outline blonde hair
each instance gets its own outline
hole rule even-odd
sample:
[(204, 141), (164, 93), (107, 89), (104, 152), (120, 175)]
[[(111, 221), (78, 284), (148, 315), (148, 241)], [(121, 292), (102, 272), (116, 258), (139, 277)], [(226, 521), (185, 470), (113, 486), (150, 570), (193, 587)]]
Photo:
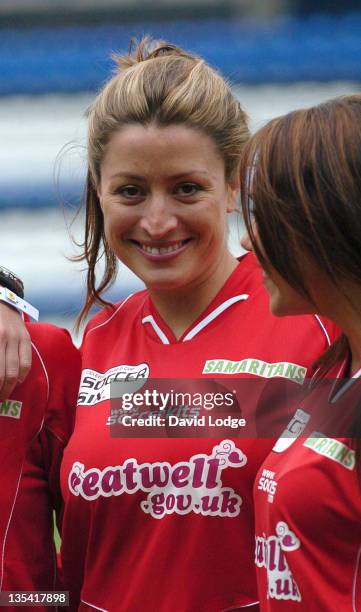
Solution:
[[(111, 135), (126, 125), (132, 124), (168, 126), (174, 124), (184, 125), (201, 131), (213, 139), (219, 152), (224, 160), (226, 180), (230, 180), (238, 171), (242, 147), (249, 137), (246, 114), (233, 94), (229, 85), (218, 73), (200, 58), (173, 45), (144, 38), (124, 56), (115, 56), (118, 70), (97, 96), (88, 111), (89, 126), (88, 131), (88, 173), (86, 189), (86, 227), (82, 253), (77, 260), (84, 260), (88, 263), (87, 298), (79, 317), (79, 323), (85, 317), (94, 303), (107, 304), (100, 294), (114, 282), (117, 268), (117, 259), (105, 240), (103, 218), (96, 190), (100, 181), (102, 161)], [(103, 276), (98, 286), (96, 285), (95, 270), (100, 250), (105, 256), (106, 264)]]

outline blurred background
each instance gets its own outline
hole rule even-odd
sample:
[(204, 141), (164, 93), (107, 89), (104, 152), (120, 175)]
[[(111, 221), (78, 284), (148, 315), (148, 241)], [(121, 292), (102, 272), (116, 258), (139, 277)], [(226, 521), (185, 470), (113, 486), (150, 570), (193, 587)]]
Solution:
[[(96, 91), (112, 71), (111, 53), (128, 49), (130, 38), (147, 34), (170, 41), (202, 55), (232, 81), (237, 95), (250, 117), (253, 131), (272, 117), (293, 109), (317, 103), (335, 95), (361, 90), (361, 0), (342, 0), (334, 2), (323, 0), (70, 0), (0, 0), (0, 221), (0, 263), (15, 271), (25, 282), (27, 298), (41, 310), (41, 319), (55, 321), (71, 329), (84, 295), (84, 271), (67, 258), (77, 253), (71, 239), (81, 240), (83, 219), (81, 213), (72, 221), (81, 201), (85, 166), (85, 111)], [(118, 300), (140, 285), (128, 270), (121, 269), (117, 283), (110, 292), (110, 299)], [(232, 221), (231, 245), (233, 252), (240, 252), (239, 241), (240, 224)]]

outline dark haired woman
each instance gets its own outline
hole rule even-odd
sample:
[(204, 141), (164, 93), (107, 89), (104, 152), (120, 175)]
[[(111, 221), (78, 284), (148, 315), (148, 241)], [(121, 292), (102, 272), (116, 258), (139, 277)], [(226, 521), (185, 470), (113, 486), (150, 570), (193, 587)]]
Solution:
[[(252, 255), (237, 261), (228, 251), (226, 217), (235, 207), (239, 189), (238, 167), (242, 148), (249, 135), (245, 115), (224, 79), (200, 59), (170, 45), (149, 45), (143, 41), (133, 53), (119, 59), (119, 70), (98, 95), (89, 111), (87, 205), (87, 223), (83, 257), (88, 263), (88, 296), (82, 315), (86, 315), (94, 302), (104, 304), (100, 295), (115, 277), (117, 260), (121, 260), (143, 280), (147, 288), (96, 315), (86, 327), (82, 348), (83, 368), (74, 434), (67, 448), (62, 469), (62, 487), (65, 504), (62, 553), (63, 565), (72, 595), (72, 605), (86, 609), (169, 612), (216, 612), (258, 605), (253, 559), (253, 524), (252, 485), (257, 468), (272, 446), (271, 440), (219, 437), (165, 438), (160, 424), (157, 437), (111, 437), (111, 427), (121, 416), (110, 402), (110, 385), (113, 380), (131, 380), (140, 392), (148, 378), (176, 379), (250, 377), (256, 381), (259, 394), (268, 380), (283, 376), (297, 388), (311, 370), (313, 361), (329, 344), (328, 332), (316, 316), (304, 316), (296, 327), (291, 319), (280, 321), (269, 315), (266, 296)], [(95, 265), (104, 250), (106, 262), (104, 277), (96, 284)], [(242, 401), (243, 411), (255, 411), (258, 397)]]
[[(256, 560), (261, 610), (353, 611), (361, 609), (361, 560), (360, 434), (361, 310), (361, 94), (336, 99), (309, 109), (297, 111), (272, 121), (257, 133), (245, 147), (240, 174), (247, 178), (252, 167), (252, 183), (243, 189), (243, 206), (248, 232), (243, 244), (254, 250), (264, 270), (264, 282), (270, 296), (270, 311), (279, 316), (294, 314), (319, 313), (333, 320), (343, 331), (343, 335), (321, 359), (309, 393), (259, 471), (255, 483), (256, 527)], [(265, 478), (272, 483), (271, 496), (264, 486)]]

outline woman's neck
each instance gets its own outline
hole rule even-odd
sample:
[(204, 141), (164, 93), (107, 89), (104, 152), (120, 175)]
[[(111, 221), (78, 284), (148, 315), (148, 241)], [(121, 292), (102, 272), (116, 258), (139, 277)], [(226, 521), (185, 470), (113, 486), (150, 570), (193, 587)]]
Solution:
[(338, 297), (333, 303), (332, 312), (325, 313), (326, 316), (334, 321), (341, 329), (347, 338), (349, 344), (351, 356), (350, 374), (361, 368), (361, 310), (355, 305), (361, 303), (360, 298), (356, 290), (352, 291), (350, 289), (347, 294), (352, 298), (352, 302), (343, 295)]
[(197, 284), (189, 284), (178, 289), (166, 290), (155, 290), (149, 289), (149, 293), (154, 304), (161, 317), (172, 331), (175, 337), (179, 339), (185, 331), (200, 315), (209, 305), (225, 283), (237, 266), (238, 262), (229, 252), (227, 256), (217, 263), (216, 268), (211, 270), (205, 278), (201, 280), (197, 279)]
[(361, 368), (361, 326), (358, 334), (354, 333), (351, 335), (346, 333), (347, 338), (350, 346), (351, 356), (351, 374), (355, 372)]

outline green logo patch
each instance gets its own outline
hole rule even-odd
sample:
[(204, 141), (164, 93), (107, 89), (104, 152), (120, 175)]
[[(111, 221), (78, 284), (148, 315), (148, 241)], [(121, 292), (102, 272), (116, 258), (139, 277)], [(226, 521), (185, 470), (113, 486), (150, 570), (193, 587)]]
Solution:
[(314, 431), (305, 441), (302, 445), (323, 456), (328, 458), (338, 463), (348, 470), (353, 470), (355, 466), (355, 451), (342, 442), (332, 438), (322, 437), (322, 434)]
[(265, 378), (270, 378), (279, 377), (288, 379), (299, 384), (303, 384), (307, 372), (307, 368), (301, 366), (290, 362), (279, 362), (269, 363), (261, 360), (250, 358), (237, 361), (232, 361), (224, 359), (219, 359), (207, 360), (204, 365), (202, 374), (220, 374), (229, 375), (242, 373), (251, 374)]
[(22, 403), (21, 401), (13, 400), (6, 400), (0, 403), (0, 417), (2, 416), (14, 418), (19, 419), (21, 415)]

